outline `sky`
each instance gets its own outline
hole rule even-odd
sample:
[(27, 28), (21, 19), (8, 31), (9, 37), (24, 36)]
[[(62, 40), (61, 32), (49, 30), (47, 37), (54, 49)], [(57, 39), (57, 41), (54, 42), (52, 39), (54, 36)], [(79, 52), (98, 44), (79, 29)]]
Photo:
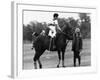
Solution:
[[(52, 21), (53, 17), (53, 14), (56, 12), (44, 12), (40, 11), (42, 12), (38, 11), (24, 11), (24, 15), (23, 20), (25, 21), (23, 21), (26, 26), (28, 24), (32, 21), (45, 22), (50, 23)], [(75, 19), (79, 19), (79, 14), (77, 13), (57, 13), (59, 14), (59, 18), (64, 18), (73, 17)]]

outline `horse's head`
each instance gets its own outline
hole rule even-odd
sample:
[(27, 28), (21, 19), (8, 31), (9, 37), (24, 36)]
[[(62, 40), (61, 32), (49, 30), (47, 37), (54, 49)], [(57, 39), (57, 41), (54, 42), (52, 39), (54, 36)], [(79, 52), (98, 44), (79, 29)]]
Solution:
[(71, 23), (67, 23), (62, 27), (62, 31), (65, 33), (68, 40), (72, 40), (73, 38), (73, 27), (69, 24)]

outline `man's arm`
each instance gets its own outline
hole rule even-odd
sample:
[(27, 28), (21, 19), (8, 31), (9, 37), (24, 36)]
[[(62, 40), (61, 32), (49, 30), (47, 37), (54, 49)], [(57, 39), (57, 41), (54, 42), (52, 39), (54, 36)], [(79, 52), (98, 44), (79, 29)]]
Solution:
[(57, 27), (61, 32), (61, 29), (59, 25), (57, 23)]
[(59, 25), (57, 20), (55, 20), (55, 25), (57, 28), (58, 29), (61, 31), (61, 29)]

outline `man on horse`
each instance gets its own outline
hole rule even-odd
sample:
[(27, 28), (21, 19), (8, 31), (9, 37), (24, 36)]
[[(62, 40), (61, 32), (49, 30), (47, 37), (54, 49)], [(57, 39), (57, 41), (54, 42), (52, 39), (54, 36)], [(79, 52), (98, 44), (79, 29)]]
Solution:
[[(61, 27), (60, 29), (58, 22), (58, 16), (60, 16), (56, 13), (54, 13), (53, 18), (53, 19), (52, 23), (47, 26), (50, 28), (48, 36), (49, 35), (51, 38), (50, 45), (51, 45), (51, 41), (53, 41), (53, 48), (55, 48), (55, 39), (57, 31), (57, 30), (61, 31)], [(50, 46), (50, 47), (51, 47), (52, 46)]]
[[(65, 53), (67, 44), (66, 45), (66, 40), (72, 40), (73, 39), (72, 35), (73, 37), (72, 30), (72, 29), (69, 24), (66, 24), (62, 29), (62, 31), (60, 28), (58, 24), (58, 15), (56, 12), (53, 16), (53, 23), (49, 25), (48, 26), (45, 30), (46, 31), (42, 30), (41, 32), (36, 38), (34, 42), (34, 46), (35, 52), (33, 59), (34, 63), (34, 68), (37, 69), (37, 61), (39, 65), (39, 68), (42, 68), (42, 64), (40, 60), (40, 56), (46, 51), (44, 50), (57, 51), (58, 53), (58, 57), (59, 61), (58, 62), (57, 67), (59, 67), (61, 62), (62, 62), (62, 67), (65, 67), (64, 60)], [(53, 45), (54, 45), (57, 47), (54, 49), (52, 49)], [(54, 42), (53, 41), (56, 36), (55, 42), (53, 43)], [(50, 44), (52, 43), (54, 44), (52, 45)]]

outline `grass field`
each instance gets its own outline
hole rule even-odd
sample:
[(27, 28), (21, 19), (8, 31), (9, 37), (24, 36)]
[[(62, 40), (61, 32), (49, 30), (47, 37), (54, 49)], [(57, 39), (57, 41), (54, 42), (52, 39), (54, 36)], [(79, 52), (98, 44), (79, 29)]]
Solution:
[[(30, 43), (24, 43), (23, 46), (23, 69), (34, 69), (33, 58), (35, 53), (34, 49), (32, 50), (31, 51), (32, 44)], [(58, 63), (58, 56), (57, 52), (53, 52), (45, 51), (44, 53), (40, 58), (41, 62), (43, 66), (43, 68), (56, 68), (56, 67)], [(89, 39), (84, 39), (83, 42), (83, 49), (81, 53), (81, 66), (90, 66), (91, 64), (91, 40)], [(68, 67), (73, 67), (73, 52), (71, 50), (71, 44), (73, 43), (69, 42), (67, 48), (66, 46), (65, 59), (65, 66)]]

